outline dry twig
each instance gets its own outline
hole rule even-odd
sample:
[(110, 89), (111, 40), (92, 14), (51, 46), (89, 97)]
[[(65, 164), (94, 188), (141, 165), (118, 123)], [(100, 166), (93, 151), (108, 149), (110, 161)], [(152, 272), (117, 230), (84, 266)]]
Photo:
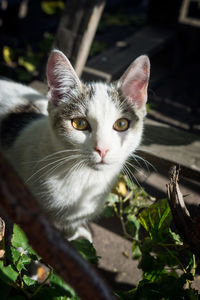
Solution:
[(191, 250), (194, 254), (200, 258), (200, 214), (192, 218), (186, 206), (181, 192), (178, 184), (180, 168), (175, 166), (170, 169), (169, 178), (170, 182), (167, 186), (168, 199), (172, 214), (175, 225), (183, 239), (184, 243), (189, 246)]

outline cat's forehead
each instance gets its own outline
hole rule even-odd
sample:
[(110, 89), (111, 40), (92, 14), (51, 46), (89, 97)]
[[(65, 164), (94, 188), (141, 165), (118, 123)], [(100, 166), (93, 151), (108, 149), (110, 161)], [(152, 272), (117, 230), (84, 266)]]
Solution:
[(95, 84), (91, 84), (88, 88), (90, 88), (92, 91), (89, 102), (88, 101), (88, 106), (87, 111), (88, 115), (99, 115), (99, 114), (103, 115), (107, 114), (114, 115), (118, 114), (119, 112), (118, 94), (116, 90), (113, 86), (102, 83), (93, 83)]
[(62, 104), (58, 112), (59, 118), (64, 119), (71, 119), (77, 117), (83, 117), (102, 120), (105, 119), (111, 119), (116, 118), (122, 116), (130, 117), (130, 119), (134, 119), (136, 117), (136, 113), (134, 107), (128, 103), (128, 102), (117, 87), (117, 85), (113, 84), (100, 83), (90, 83), (86, 85), (83, 85), (82, 90), (72, 90), (68, 92), (68, 100)]
[(136, 108), (131, 102), (127, 100), (118, 86), (114, 83), (109, 84), (103, 83), (93, 83), (95, 84), (91, 84), (87, 87), (93, 91), (89, 93), (90, 95), (90, 99), (88, 102), (88, 114), (99, 115), (101, 112), (102, 116), (106, 116), (112, 118), (123, 116), (125, 116), (131, 119), (137, 119), (137, 112)]

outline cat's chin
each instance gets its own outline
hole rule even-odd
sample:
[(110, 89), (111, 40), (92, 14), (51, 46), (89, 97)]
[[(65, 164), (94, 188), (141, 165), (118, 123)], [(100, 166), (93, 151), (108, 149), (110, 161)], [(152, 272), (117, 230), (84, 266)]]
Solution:
[(105, 162), (97, 162), (99, 163), (94, 163), (90, 165), (91, 168), (97, 171), (105, 170), (107, 168), (111, 166), (112, 165)]

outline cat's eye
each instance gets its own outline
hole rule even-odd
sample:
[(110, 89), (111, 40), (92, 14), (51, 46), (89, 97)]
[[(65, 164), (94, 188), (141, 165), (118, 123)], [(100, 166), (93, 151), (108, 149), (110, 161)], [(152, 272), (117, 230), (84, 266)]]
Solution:
[(90, 126), (88, 122), (85, 118), (75, 118), (71, 120), (72, 124), (72, 125), (75, 129), (80, 130), (89, 130), (90, 128)]
[(125, 118), (120, 118), (122, 119), (119, 119), (114, 123), (113, 128), (117, 131), (122, 131), (120, 132), (127, 130), (129, 128), (130, 122), (129, 120)]

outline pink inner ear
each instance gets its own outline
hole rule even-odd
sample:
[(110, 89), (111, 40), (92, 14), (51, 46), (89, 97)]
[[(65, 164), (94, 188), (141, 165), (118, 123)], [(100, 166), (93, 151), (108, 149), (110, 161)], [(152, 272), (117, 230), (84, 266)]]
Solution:
[(61, 100), (63, 100), (70, 89), (76, 85), (80, 86), (81, 85), (80, 81), (73, 68), (71, 64), (62, 52), (57, 50), (54, 50), (50, 56), (48, 61), (47, 68), (47, 76), (49, 91), (48, 93), (51, 101), (52, 101), (55, 106), (57, 106)]
[(124, 74), (121, 79), (121, 87), (122, 91), (126, 97), (132, 101), (139, 108), (140, 108), (146, 103), (147, 99), (147, 90), (149, 77), (149, 73), (150, 65), (149, 60), (147, 56), (141, 56), (135, 60)]
[(47, 77), (49, 86), (58, 87), (59, 87), (58, 74), (57, 75), (59, 68), (63, 67), (63, 69), (68, 68), (66, 61), (66, 58), (59, 52), (53, 52), (49, 58), (47, 68)]
[(138, 108), (140, 108), (146, 103), (147, 99), (147, 82), (143, 80), (136, 80), (132, 81), (126, 83), (128, 84), (124, 84), (123, 89), (124, 94), (129, 98), (136, 104)]

